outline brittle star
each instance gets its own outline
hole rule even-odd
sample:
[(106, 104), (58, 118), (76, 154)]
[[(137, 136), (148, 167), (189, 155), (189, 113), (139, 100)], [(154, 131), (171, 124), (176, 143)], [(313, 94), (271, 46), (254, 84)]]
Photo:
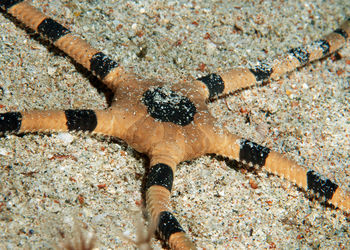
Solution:
[(324, 178), (315, 172), (304, 168), (265, 147), (231, 134), (225, 129), (215, 125), (215, 119), (211, 116), (206, 103), (208, 99), (248, 87), (269, 79), (276, 79), (283, 74), (334, 52), (344, 45), (349, 36), (349, 19), (331, 34), (307, 46), (290, 50), (286, 55), (269, 64), (263, 64), (253, 69), (233, 69), (221, 74), (210, 74), (191, 82), (183, 82), (174, 86), (151, 80), (143, 80), (130, 73), (126, 73), (120, 65), (92, 47), (58, 23), (44, 15), (23, 1), (0, 1), (2, 8), (32, 29), (44, 35), (69, 56), (99, 77), (103, 83), (115, 93), (113, 105), (106, 110), (81, 110), (18, 112), (9, 112), (1, 115), (0, 131), (20, 133), (29, 132), (86, 131), (121, 138), (138, 151), (149, 156), (151, 168), (146, 183), (146, 206), (152, 221), (157, 221), (158, 225), (157, 231), (171, 248), (194, 248), (193, 244), (187, 237), (183, 229), (169, 210), (168, 205), (175, 169), (180, 162), (211, 153), (252, 164), (285, 178), (305, 189), (314, 191), (330, 203), (349, 212), (349, 196), (334, 182)]

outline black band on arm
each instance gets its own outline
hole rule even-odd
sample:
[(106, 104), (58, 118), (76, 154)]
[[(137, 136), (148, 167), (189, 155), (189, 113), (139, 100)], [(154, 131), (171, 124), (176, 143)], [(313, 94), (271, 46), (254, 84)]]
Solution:
[(10, 112), (6, 113), (0, 114), (0, 133), (11, 132), (18, 132), (20, 129), (21, 128), (22, 116), (20, 112)]
[(328, 41), (321, 39), (316, 41), (315, 40), (312, 44), (311, 42), (311, 46), (317, 46), (321, 48), (322, 50), (323, 56), (325, 56), (329, 53), (330, 49), (330, 45)]
[(110, 71), (115, 68), (118, 67), (118, 63), (114, 61), (107, 56), (103, 53), (101, 52), (99, 52), (92, 56), (92, 57), (90, 60), (90, 69), (94, 75), (95, 75), (101, 79), (104, 79), (105, 75), (106, 77)]
[(270, 149), (245, 139), (242, 139), (240, 143), (240, 147), (239, 158), (241, 161), (246, 161), (247, 163), (251, 163), (255, 165), (263, 166), (265, 165), (265, 161), (270, 151)]
[(224, 87), (224, 82), (222, 79), (220, 75), (214, 73), (197, 79), (197, 80), (201, 81), (207, 86), (209, 93), (209, 98), (212, 98), (220, 94), (224, 91), (225, 85)]
[(160, 212), (158, 226), (158, 231), (162, 238), (166, 241), (168, 241), (171, 235), (178, 232), (185, 232), (178, 221), (177, 220), (171, 213), (167, 211)]
[(307, 187), (308, 189), (313, 191), (328, 200), (332, 198), (334, 193), (338, 187), (339, 186), (328, 179), (327, 179), (323, 177), (319, 174), (312, 170), (307, 171)]
[(23, 0), (3, 0), (5, 1), (0, 1), (0, 7), (6, 10), (7, 10), (13, 6), (21, 2), (23, 2)]
[(151, 167), (151, 169), (148, 175), (148, 176), (146, 184), (146, 190), (150, 187), (154, 185), (162, 186), (163, 187), (167, 189), (171, 192), (173, 181), (173, 171), (171, 167), (165, 164), (160, 163)]
[(73, 110), (69, 109), (71, 110), (66, 110), (65, 113), (67, 121), (67, 126), (69, 131), (87, 131), (91, 132), (92, 131), (96, 128), (97, 124), (97, 118), (95, 112), (92, 110)]
[(254, 69), (249, 69), (251, 73), (253, 73), (256, 79), (256, 81), (264, 81), (268, 79), (270, 79), (269, 78), (273, 72), (272, 68), (267, 64), (266, 63), (262, 63), (252, 68)]
[(309, 62), (309, 59), (310, 55), (307, 50), (303, 47), (296, 47), (298, 48), (294, 48), (290, 50), (289, 49), (289, 54), (296, 58), (300, 63), (300, 65), (304, 65)]
[(50, 18), (46, 18), (40, 23), (37, 29), (39, 33), (43, 34), (45, 36), (50, 40), (53, 42), (57, 41), (60, 38), (64, 36), (69, 33), (70, 33), (70, 31), (54, 20)]

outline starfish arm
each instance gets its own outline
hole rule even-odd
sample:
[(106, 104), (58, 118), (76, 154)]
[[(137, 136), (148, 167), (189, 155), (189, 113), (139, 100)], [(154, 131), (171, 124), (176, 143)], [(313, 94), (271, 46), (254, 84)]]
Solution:
[(48, 17), (25, 1), (17, 0), (13, 0), (9, 1), (0, 1), (0, 7), (4, 9), (18, 20), (33, 30), (39, 33), (48, 39), (58, 48), (64, 52), (70, 57), (87, 69), (100, 79), (101, 79), (104, 84), (112, 90), (115, 91), (120, 82), (127, 77), (127, 75), (122, 67), (116, 62), (108, 57), (103, 53), (94, 48), (80, 37), (79, 35), (75, 34), (54, 20)]
[(151, 164), (153, 164), (148, 174), (146, 185), (146, 204), (147, 210), (150, 215), (152, 222), (157, 225), (157, 231), (162, 239), (168, 244), (171, 249), (196, 249), (193, 243), (187, 236), (184, 230), (173, 214), (169, 210), (169, 200), (174, 178), (174, 172), (176, 165), (172, 161), (167, 164), (163, 163), (157, 163), (151, 159)]
[[(85, 109), (83, 110), (69, 110), (61, 111), (55, 110), (23, 112), (9, 112), (0, 114), (0, 133), (5, 133), (10, 132), (14, 133), (35, 132), (49, 132), (72, 131), (84, 131), (119, 137), (124, 133), (122, 118), (117, 116), (115, 113), (111, 114), (105, 110), (89, 110)], [(118, 122), (120, 122), (120, 126), (118, 126)]]
[(263, 62), (253, 68), (233, 68), (221, 74), (211, 74), (197, 79), (197, 84), (201, 84), (198, 81), (205, 85), (207, 89), (207, 98), (212, 98), (224, 94), (228, 94), (238, 90), (250, 87), (267, 80), (272, 79), (278, 79), (279, 77), (304, 65), (329, 55), (343, 47), (350, 38), (350, 17), (337, 29), (320, 39), (315, 41), (308, 45), (291, 49), (285, 54), (276, 59), (271, 62)]
[(309, 170), (280, 154), (258, 144), (234, 135), (227, 134), (219, 139), (220, 143), (217, 143), (218, 147), (212, 153), (218, 154), (242, 162), (254, 165), (264, 169), (269, 172), (282, 177), (294, 183), (305, 190), (310, 190), (326, 201), (347, 212), (350, 212), (350, 194), (336, 184), (332, 181), (324, 177), (320, 174), (310, 169)]

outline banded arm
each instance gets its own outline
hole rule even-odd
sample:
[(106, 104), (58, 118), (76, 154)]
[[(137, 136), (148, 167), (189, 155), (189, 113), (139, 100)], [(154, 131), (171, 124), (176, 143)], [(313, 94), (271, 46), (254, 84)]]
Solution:
[(170, 166), (168, 164), (151, 162), (152, 166), (148, 175), (146, 186), (146, 207), (151, 219), (157, 226), (157, 231), (159, 235), (168, 245), (172, 249), (180, 249), (184, 250), (189, 249), (196, 249), (193, 243), (186, 235), (185, 231), (175, 217), (169, 210), (169, 200), (174, 178), (174, 172), (176, 165)]
[(112, 113), (107, 110), (76, 110), (68, 109), (70, 110), (60, 111), (55, 110), (47, 111), (16, 112), (0, 113), (0, 133), (6, 133), (43, 132), (77, 131), (81, 131), (97, 133), (112, 136), (121, 137), (125, 132), (125, 121), (122, 114), (115, 111)]
[(213, 153), (221, 155), (239, 161), (246, 163), (250, 163), (264, 169), (269, 172), (282, 177), (304, 189), (313, 191), (319, 197), (348, 213), (350, 212), (350, 194), (346, 192), (334, 182), (324, 177), (318, 173), (312, 170), (309, 170), (288, 159), (282, 155), (267, 148), (250, 141), (231, 134), (227, 134), (219, 139), (220, 143), (217, 143), (217, 146)]
[(267, 63), (262, 63), (254, 68), (235, 68), (221, 74), (211, 74), (197, 79), (196, 83), (199, 84), (205, 85), (207, 90), (207, 98), (212, 98), (220, 95), (229, 93), (240, 89), (249, 87), (270, 79), (277, 79), (285, 73), (292, 71), (309, 63), (329, 55), (343, 47), (350, 38), (350, 18), (348, 18), (339, 28), (319, 40), (315, 41), (308, 45), (295, 48), (290, 50), (284, 55), (274, 60), (271, 64)]
[(117, 87), (119, 82), (123, 80), (127, 75), (119, 64), (108, 57), (103, 53), (92, 47), (78, 35), (74, 34), (69, 30), (54, 20), (46, 16), (37, 9), (32, 6), (24, 0), (0, 0), (0, 7), (13, 16), (28, 27), (39, 33), (52, 42), (57, 47), (96, 76), (109, 88), (114, 91)]

